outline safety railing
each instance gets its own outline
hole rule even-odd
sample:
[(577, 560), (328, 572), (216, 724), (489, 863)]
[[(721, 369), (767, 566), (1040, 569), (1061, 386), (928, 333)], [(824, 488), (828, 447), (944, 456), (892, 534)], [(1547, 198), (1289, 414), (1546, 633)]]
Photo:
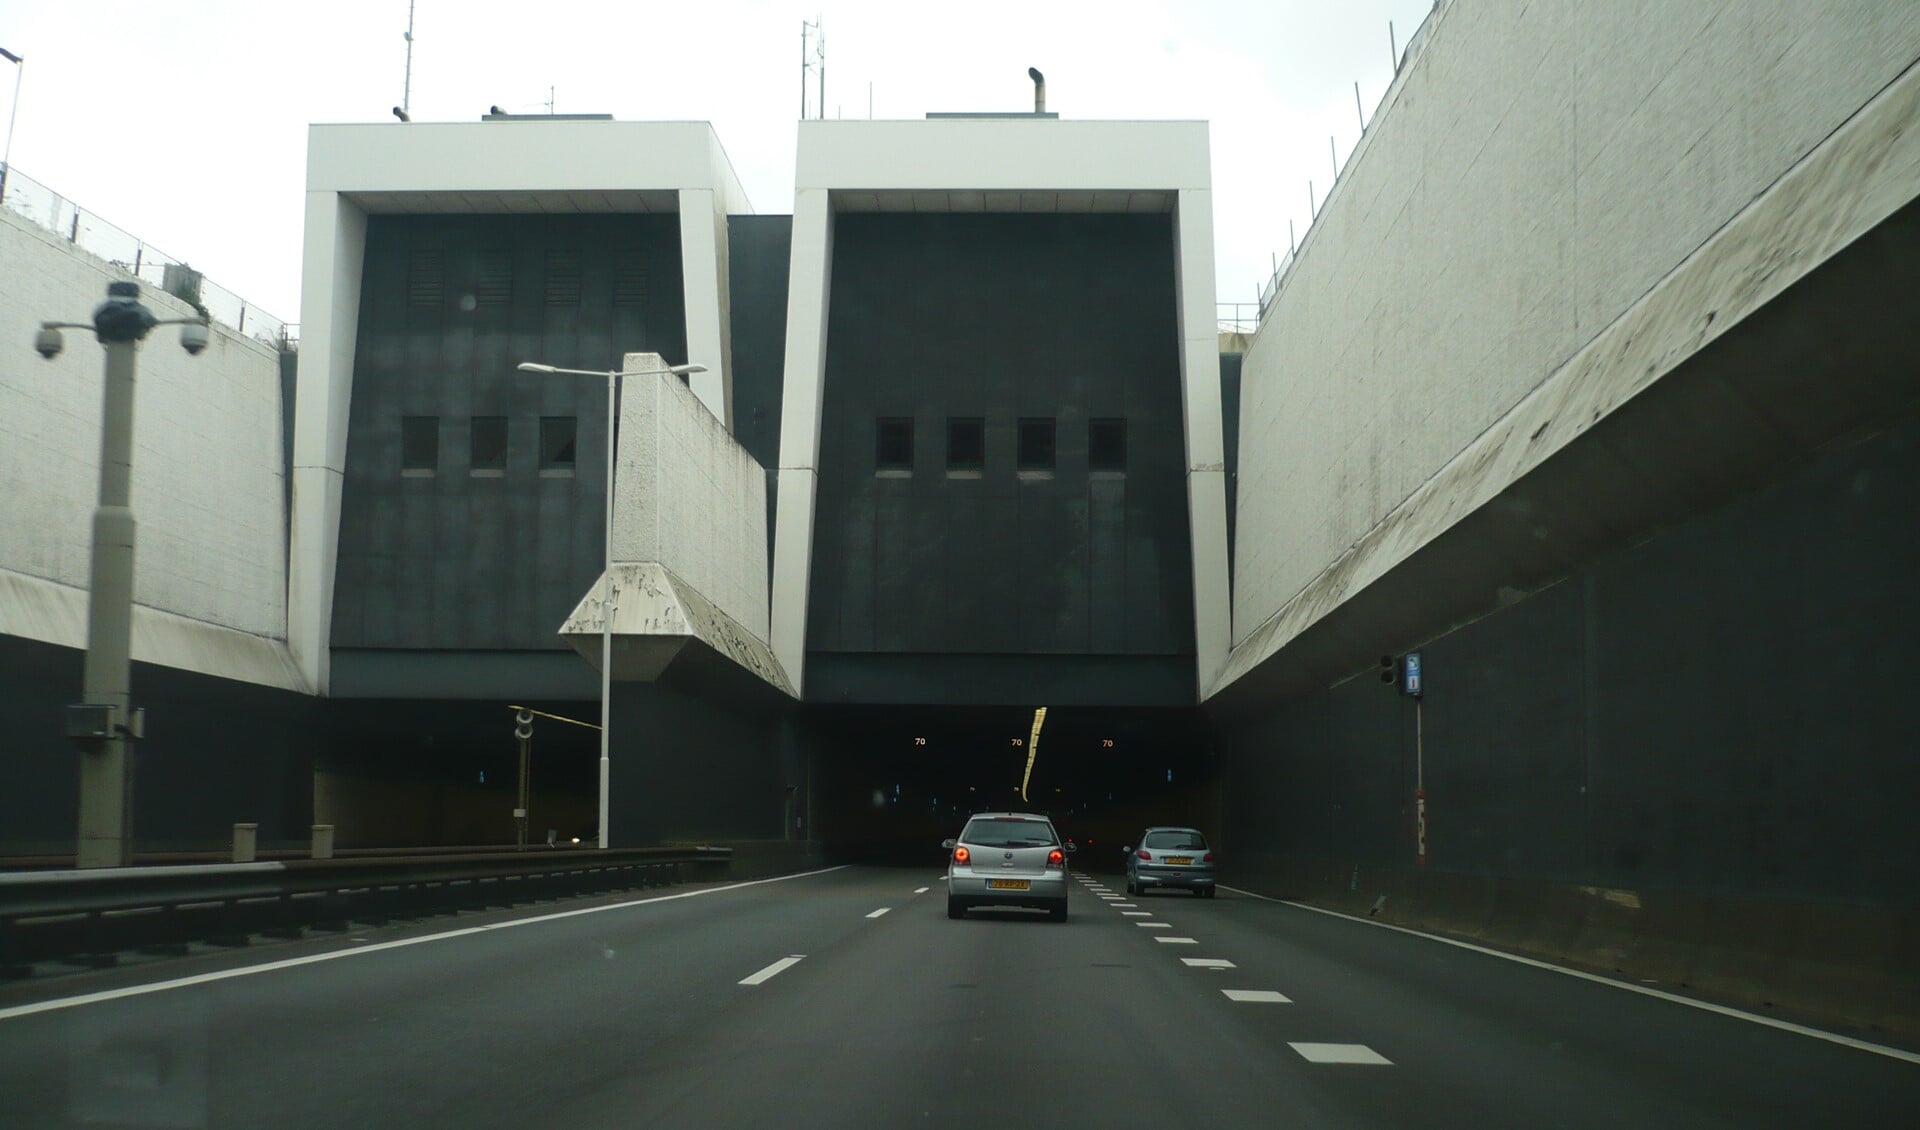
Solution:
[(1217, 329), (1219, 333), (1227, 334), (1251, 335), (1257, 332), (1261, 307), (1256, 303), (1216, 303), (1217, 311)]
[(308, 930), (342, 930), (351, 922), (375, 924), (395, 919), (491, 908), (722, 877), (734, 854), (726, 847), (653, 848), (277, 861), (269, 862), (0, 873), (0, 976), (27, 977), (37, 961), (112, 966), (123, 951), (184, 952), (188, 944), (246, 945), (253, 936), (298, 937)]
[(291, 341), (286, 323), (211, 281), (185, 263), (163, 253), (14, 168), (4, 168), (4, 191), (0, 195), (0, 206), (155, 288), (205, 310), (210, 318), (244, 335), (277, 348), (288, 348)]

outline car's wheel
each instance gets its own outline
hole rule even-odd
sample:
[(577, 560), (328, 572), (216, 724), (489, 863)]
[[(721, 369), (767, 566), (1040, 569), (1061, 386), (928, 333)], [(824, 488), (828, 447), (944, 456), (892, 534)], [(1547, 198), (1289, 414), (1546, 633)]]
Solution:
[(1201, 890), (1202, 895), (1207, 898), (1213, 898), (1216, 892), (1214, 887), (1208, 887)]
[(947, 916), (951, 919), (960, 919), (964, 917), (965, 913), (965, 905), (950, 897), (948, 901), (947, 910)]
[(1063, 922), (1067, 920), (1068, 914), (1068, 907), (1064, 904), (1056, 907), (1050, 908), (1049, 912), (1052, 920), (1056, 922)]

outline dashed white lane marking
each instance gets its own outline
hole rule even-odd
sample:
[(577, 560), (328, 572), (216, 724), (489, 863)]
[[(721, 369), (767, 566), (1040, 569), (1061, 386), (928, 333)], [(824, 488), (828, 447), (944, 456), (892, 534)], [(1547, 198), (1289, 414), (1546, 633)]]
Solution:
[(876, 919), (888, 913), (891, 907), (882, 907), (864, 916), (869, 919)]
[(1364, 1045), (1355, 1044), (1290, 1042), (1289, 1046), (1310, 1062), (1328, 1064), (1383, 1065), (1392, 1065), (1390, 1061)]
[(1117, 902), (1110, 904), (1117, 909), (1131, 909), (1137, 907), (1137, 904), (1128, 902)]
[(805, 955), (793, 955), (774, 962), (737, 983), (744, 986), (756, 986), (763, 983), (803, 960)]
[(1246, 1003), (1292, 1003), (1289, 998), (1276, 991), (1270, 990), (1251, 990), (1223, 989), (1222, 992), (1229, 1000)]
[(1182, 958), (1180, 959), (1186, 966), (1220, 970), (1238, 968), (1233, 962), (1227, 959), (1211, 958)]
[(1132, 911), (1122, 911), (1124, 917), (1151, 917), (1151, 912), (1136, 910)]
[(1906, 1062), (1920, 1064), (1920, 1053), (1894, 1048), (1735, 1009), (1540, 961), (1387, 923), (1375, 921), (1221, 885), (1223, 889), (1264, 901), (1409, 935), (1544, 970), (1793, 1033)]
[(368, 945), (354, 949), (344, 949), (146, 984), (0, 1008), (0, 1022), (4, 1020), (275, 971), (461, 937), (644, 905), (705, 896), (738, 889), (820, 875), (843, 869), (847, 865), (837, 865), (828, 868), (689, 891), (568, 910)]
[(1154, 938), (1156, 942), (1171, 944), (1197, 944), (1197, 940), (1190, 937), (1177, 937), (1161, 935)]
[(916, 889), (913, 893), (916, 895), (925, 893), (931, 888), (927, 887), (922, 887)]
[(1170, 929), (1172, 924), (1164, 922), (1135, 922), (1136, 927), (1152, 929)]

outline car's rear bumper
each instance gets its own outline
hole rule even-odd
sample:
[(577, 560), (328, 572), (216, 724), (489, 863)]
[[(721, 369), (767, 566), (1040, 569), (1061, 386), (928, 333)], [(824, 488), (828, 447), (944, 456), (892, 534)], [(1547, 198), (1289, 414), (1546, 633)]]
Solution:
[(1135, 883), (1141, 887), (1211, 888), (1215, 886), (1215, 876), (1211, 870), (1197, 870), (1177, 869), (1159, 870), (1140, 868), (1135, 872)]
[[(968, 870), (950, 872), (948, 879), (948, 895), (953, 901), (968, 906), (1017, 906), (1050, 908), (1065, 905), (1068, 895), (1068, 885), (1065, 870), (1050, 870), (1046, 875), (996, 876), (981, 874)], [(995, 889), (989, 886), (989, 881), (1010, 879), (1028, 884), (1024, 890)]]

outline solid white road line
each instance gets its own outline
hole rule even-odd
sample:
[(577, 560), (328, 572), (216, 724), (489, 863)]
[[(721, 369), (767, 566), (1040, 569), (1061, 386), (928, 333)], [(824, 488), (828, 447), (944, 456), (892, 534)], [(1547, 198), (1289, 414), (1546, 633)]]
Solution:
[(1223, 887), (1228, 890), (1260, 900), (1424, 939), (1548, 971), (1797, 1034), (1911, 1063), (1920, 1064), (1920, 1054), (1846, 1036), (1626, 982), (1412, 929), (1267, 896), (1236, 888)]
[(739, 982), (742, 986), (756, 986), (761, 984), (803, 960), (805, 955), (792, 955), (774, 962)]
[(1191, 967), (1204, 968), (1220, 970), (1237, 968), (1231, 960), (1215, 958), (1180, 958), (1182, 962)]
[(1270, 990), (1250, 990), (1222, 989), (1222, 993), (1230, 1000), (1246, 1003), (1292, 1003), (1289, 998), (1276, 991)]
[(703, 896), (765, 884), (818, 875), (843, 869), (846, 864), (808, 872), (747, 881), (724, 886), (564, 911), (362, 946), (147, 984), (1, 1008), (0, 1021), (36, 1014), (187, 987), (439, 941), (637, 906)]
[(1352, 1044), (1290, 1042), (1289, 1046), (1310, 1062), (1327, 1064), (1392, 1065), (1390, 1061), (1364, 1045)]
[(876, 919), (888, 913), (891, 907), (882, 907), (864, 916), (869, 919)]
[(1197, 940), (1190, 937), (1176, 937), (1160, 935), (1155, 937), (1155, 942), (1170, 944), (1197, 944)]
[(916, 889), (913, 893), (917, 895), (920, 894), (925, 893), (931, 888), (927, 887), (922, 887)]

